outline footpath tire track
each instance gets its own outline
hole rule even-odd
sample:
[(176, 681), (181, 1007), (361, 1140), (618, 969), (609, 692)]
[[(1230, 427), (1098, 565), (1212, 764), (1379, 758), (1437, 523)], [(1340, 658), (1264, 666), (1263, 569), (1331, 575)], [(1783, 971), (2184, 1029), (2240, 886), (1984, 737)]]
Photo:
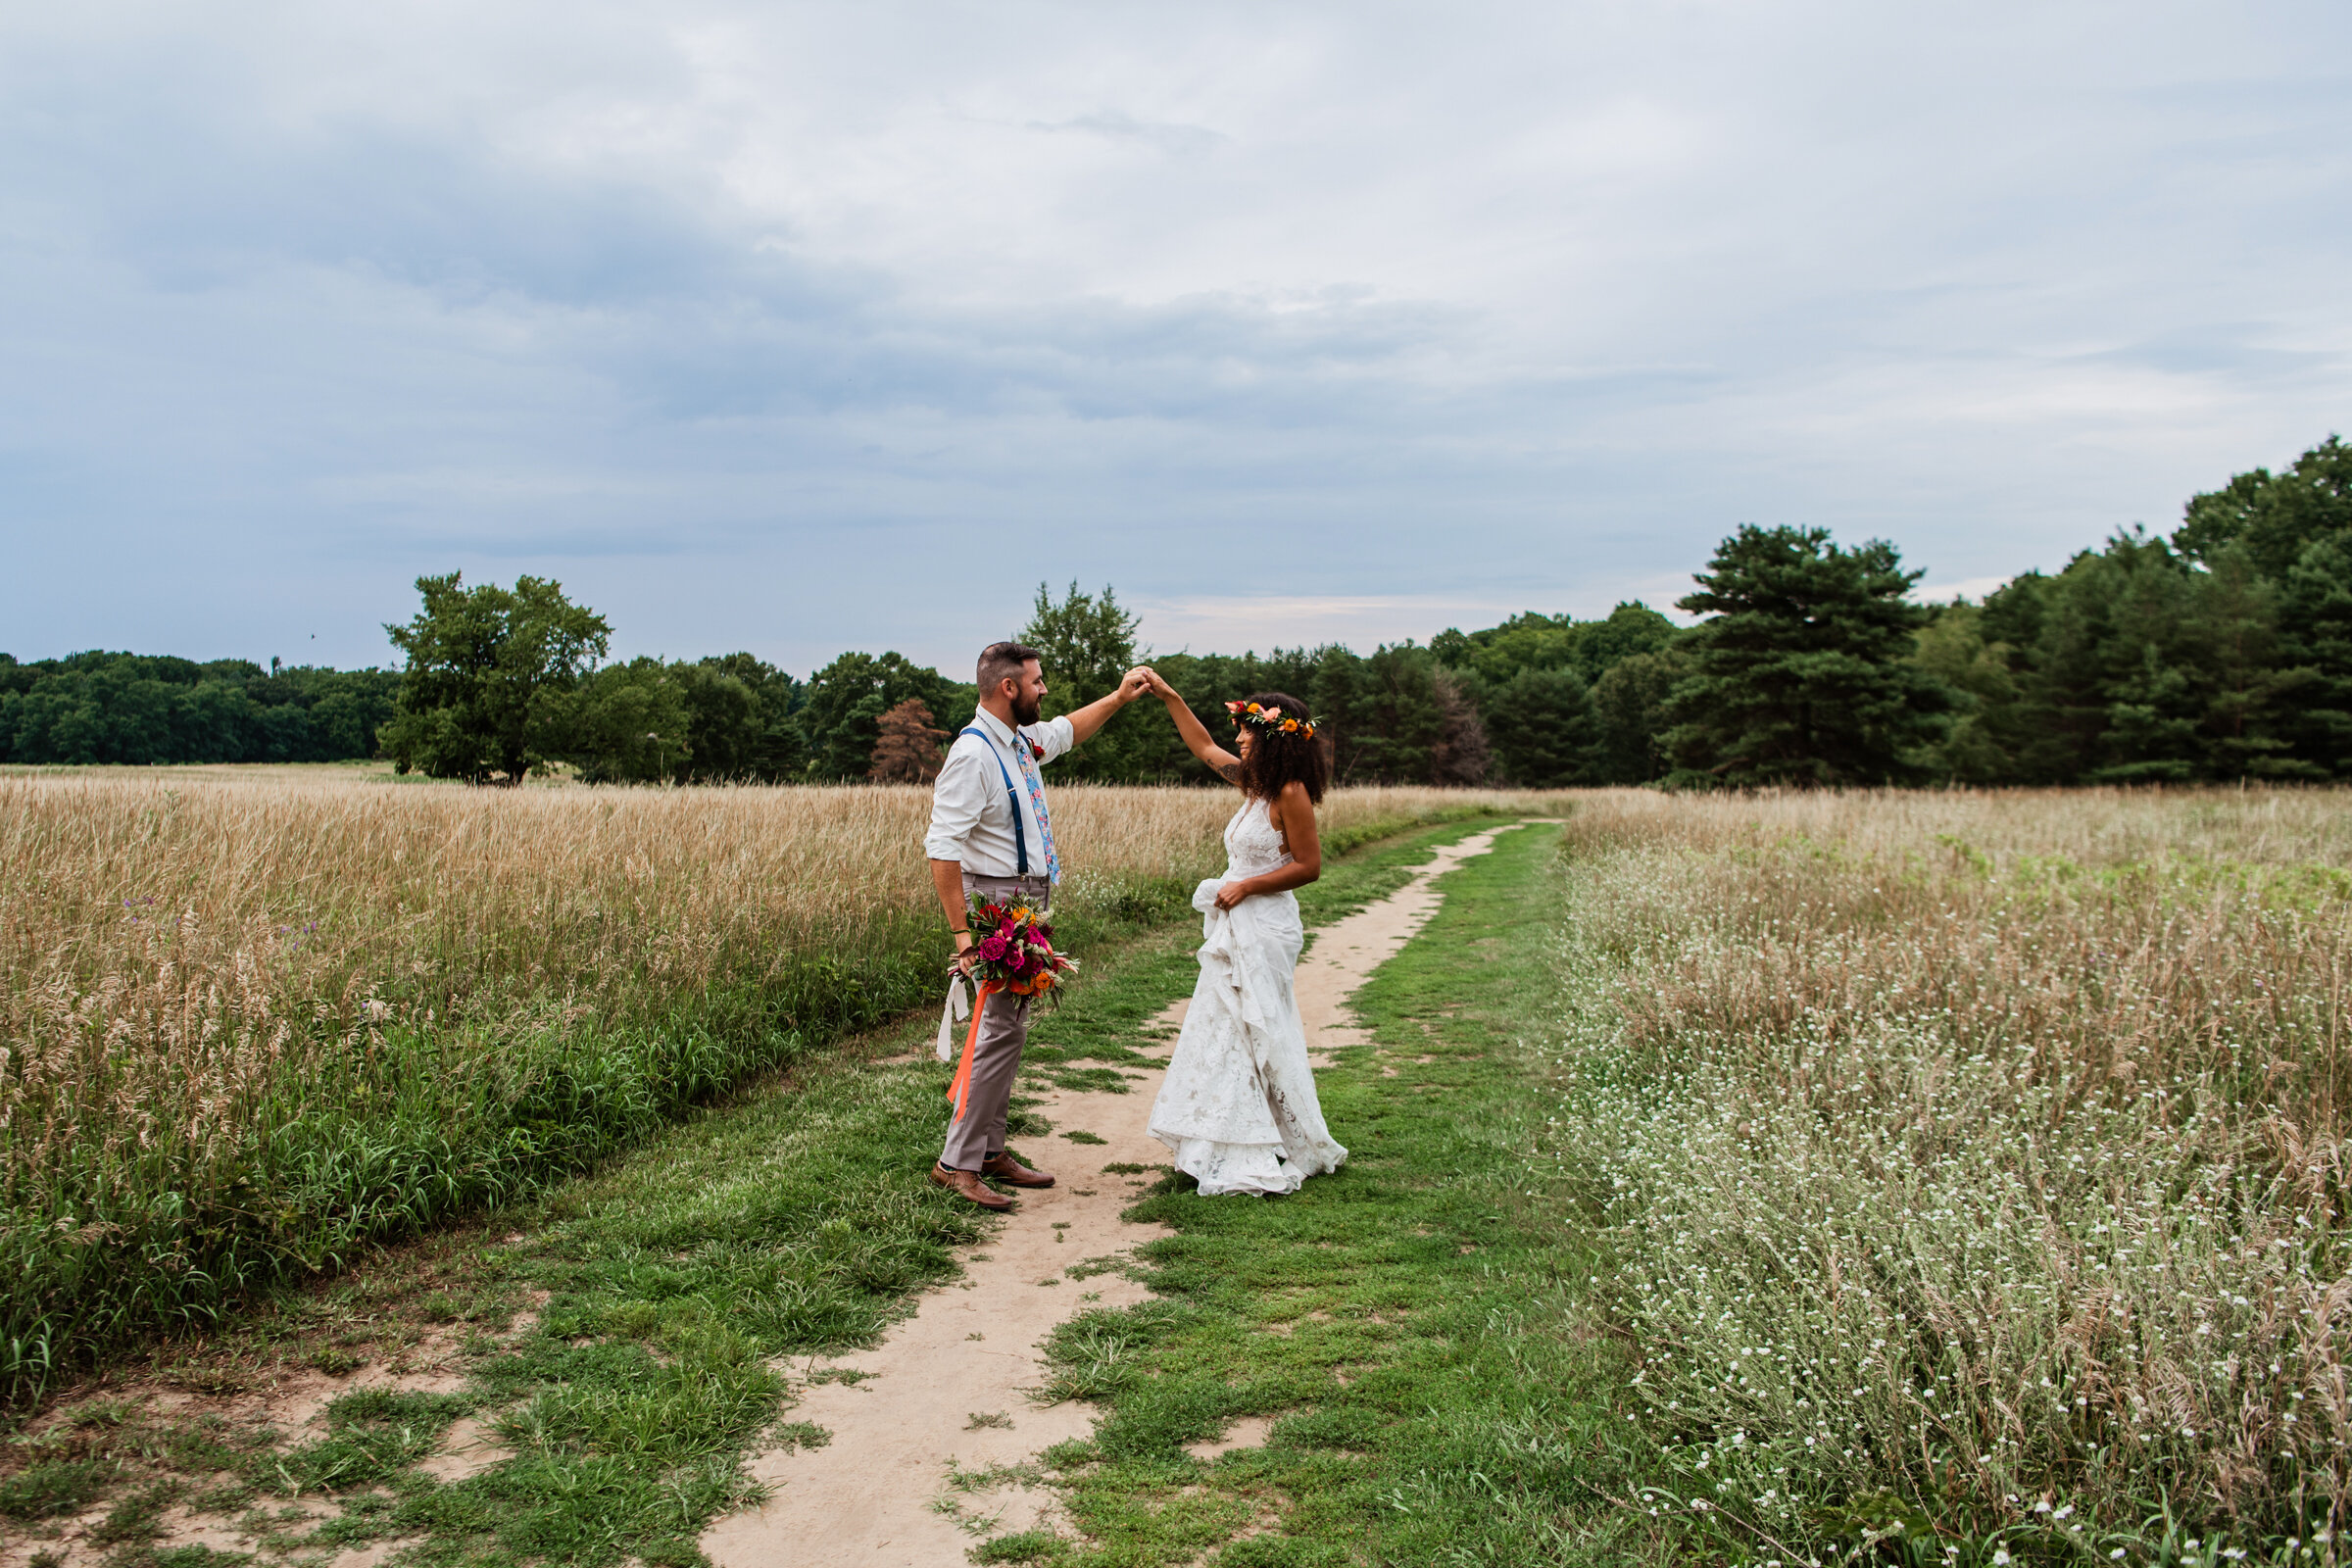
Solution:
[[(1046, 1378), (1041, 1345), (1054, 1329), (1085, 1309), (1140, 1303), (1152, 1293), (1117, 1271), (1075, 1280), (1065, 1270), (1088, 1259), (1124, 1258), (1167, 1229), (1124, 1222), (1118, 1216), (1154, 1178), (1110, 1173), (1108, 1165), (1165, 1165), (1169, 1153), (1146, 1130), (1161, 1071), (1130, 1072), (1128, 1093), (1051, 1091), (1037, 1107), (1059, 1130), (1086, 1130), (1105, 1140), (1102, 1147), (1055, 1143), (1048, 1166), (1058, 1178), (1055, 1188), (1027, 1194), (997, 1235), (965, 1256), (963, 1278), (923, 1298), (914, 1314), (870, 1351), (794, 1361), (787, 1369), (800, 1399), (790, 1416), (829, 1431), (825, 1446), (756, 1453), (748, 1471), (774, 1490), (764, 1506), (716, 1520), (700, 1543), (717, 1568), (961, 1568), (978, 1536), (1055, 1523), (1054, 1493), (1023, 1468), (1053, 1445), (1089, 1433), (1095, 1413), (1081, 1402), (1040, 1407), (1030, 1395)], [(1368, 1043), (1345, 1000), (1419, 930), (1444, 902), (1434, 883), (1446, 869), (1488, 851), (1510, 823), (1438, 849), (1401, 890), (1315, 932), (1298, 970), (1297, 992), (1311, 1054), (1321, 1067), (1339, 1048)], [(1173, 1038), (1139, 1047), (1164, 1064)], [(1180, 1023), (1187, 1003), (1176, 1002), (1157, 1022)], [(1198, 1451), (1234, 1446), (1238, 1432)]]

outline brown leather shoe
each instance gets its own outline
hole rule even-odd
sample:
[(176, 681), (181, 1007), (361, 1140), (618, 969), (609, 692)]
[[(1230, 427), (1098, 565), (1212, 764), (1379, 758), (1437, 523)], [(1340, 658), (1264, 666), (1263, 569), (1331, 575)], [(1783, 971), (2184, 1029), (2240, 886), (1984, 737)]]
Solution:
[(995, 1192), (984, 1184), (979, 1173), (947, 1167), (935, 1164), (929, 1174), (931, 1181), (987, 1209), (994, 1211), (1006, 1211), (1015, 1206), (1012, 1200)]
[(1050, 1188), (1055, 1184), (1053, 1175), (1024, 1166), (1007, 1152), (991, 1157), (982, 1167), (982, 1174), (1018, 1188)]

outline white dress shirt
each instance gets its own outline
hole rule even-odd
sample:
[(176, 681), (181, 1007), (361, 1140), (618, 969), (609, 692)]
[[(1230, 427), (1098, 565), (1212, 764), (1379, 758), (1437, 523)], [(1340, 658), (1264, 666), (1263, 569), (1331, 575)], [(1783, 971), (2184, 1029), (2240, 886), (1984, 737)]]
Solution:
[[(1067, 716), (1057, 716), (1018, 732), (983, 709), (977, 709), (970, 725), (982, 733), (960, 733), (954, 741), (935, 783), (933, 811), (925, 840), (926, 856), (932, 859), (960, 861), (966, 871), (982, 876), (1015, 876), (1019, 863), (1012, 812), (1018, 808), (1029, 854), (1031, 875), (1045, 875), (1044, 836), (1030, 806), (1014, 745), (1030, 745), (1036, 766), (1054, 760), (1075, 745), (1074, 730)], [(1004, 780), (1012, 781), (1009, 799)]]

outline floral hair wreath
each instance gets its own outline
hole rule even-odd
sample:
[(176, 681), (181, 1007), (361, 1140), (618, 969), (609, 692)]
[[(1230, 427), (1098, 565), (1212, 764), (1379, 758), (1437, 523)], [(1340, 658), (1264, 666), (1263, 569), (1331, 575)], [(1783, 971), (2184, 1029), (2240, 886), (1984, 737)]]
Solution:
[(1267, 708), (1252, 702), (1232, 701), (1225, 704), (1227, 710), (1239, 722), (1246, 722), (1263, 731), (1299, 734), (1311, 739), (1317, 728), (1311, 718), (1286, 717), (1279, 707)]

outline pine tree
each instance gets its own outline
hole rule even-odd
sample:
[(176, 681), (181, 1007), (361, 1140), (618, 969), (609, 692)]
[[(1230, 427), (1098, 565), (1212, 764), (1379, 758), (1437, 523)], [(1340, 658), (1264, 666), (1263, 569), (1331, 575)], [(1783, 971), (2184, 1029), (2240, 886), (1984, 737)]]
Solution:
[(2219, 552), (2195, 586), (2195, 647), (2187, 663), (2202, 700), (2203, 771), (2208, 778), (2322, 778), (2330, 771), (2323, 764), (2291, 755), (2294, 714), (2319, 681), (2317, 670), (2287, 662), (2280, 647), (2278, 587), (2258, 570), (2250, 553), (2233, 545)]
[(1693, 669), (1672, 696), (1676, 725), (1665, 740), (1678, 768), (1669, 781), (1685, 785), (1875, 785), (1918, 780), (1928, 774), (1926, 750), (1941, 733), (1952, 695), (1911, 662), (1915, 634), (1927, 613), (1904, 597), (1921, 573), (1902, 570), (1897, 549), (1883, 540), (1844, 550), (1823, 529), (1743, 527), (1718, 547), (1697, 592), (1678, 601), (1679, 608), (1710, 617), (1691, 630), (1686, 645)]
[(1673, 690), (1689, 669), (1678, 644), (1658, 652), (1632, 655), (1613, 663), (1592, 687), (1595, 737), (1587, 775), (1591, 782), (1605, 784), (1643, 784), (1661, 779), (1671, 768), (1662, 744)]
[(2195, 678), (2196, 585), (2186, 564), (2163, 541), (2136, 530), (2117, 534), (2099, 556), (2079, 558), (2059, 579), (2090, 640), (2086, 651), (2095, 681), (2092, 691), (2103, 725), (2087, 780), (2097, 782), (2144, 782), (2193, 779), (2201, 773), (2203, 702)]
[(1488, 734), (1506, 777), (1514, 784), (1535, 789), (1587, 782), (1597, 733), (1592, 697), (1585, 681), (1571, 668), (1523, 669), (1490, 696)]
[(1344, 777), (1361, 782), (1436, 783), (1438, 751), (1445, 726), (1433, 677), (1438, 666), (1427, 650), (1409, 644), (1382, 646), (1358, 662), (1347, 720), (1339, 725), (1338, 743), (1346, 769)]
[(2292, 723), (2298, 755), (2337, 777), (2352, 776), (2352, 534), (2341, 534), (2310, 543), (2287, 574), (2281, 592), (2280, 618), (2284, 656), (2310, 672), (2311, 682)]

